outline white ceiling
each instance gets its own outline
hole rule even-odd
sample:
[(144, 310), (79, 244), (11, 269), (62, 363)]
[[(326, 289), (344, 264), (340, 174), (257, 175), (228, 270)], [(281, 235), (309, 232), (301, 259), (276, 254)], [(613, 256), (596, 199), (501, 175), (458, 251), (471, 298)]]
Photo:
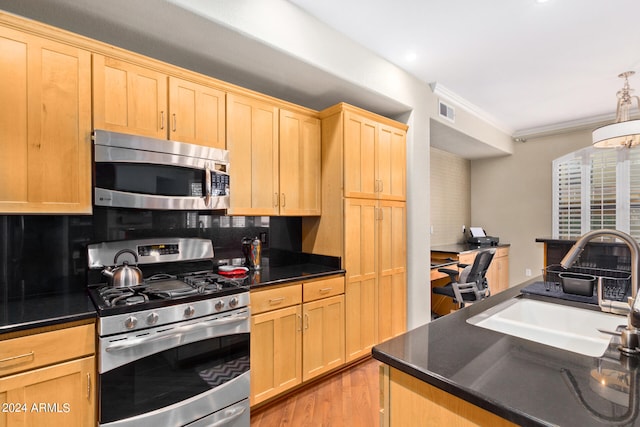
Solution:
[[(327, 24), (428, 83), (435, 83), (474, 108), (503, 130), (513, 135), (523, 135), (590, 122), (598, 122), (615, 116), (616, 94), (623, 82), (616, 75), (630, 69), (639, 73), (630, 80), (631, 87), (640, 90), (640, 0), (550, 0), (545, 3), (526, 0), (289, 0)], [(417, 56), (412, 62), (406, 58), (411, 52)]]
[[(527, 0), (287, 0), (429, 84), (435, 83), (458, 102), (477, 111), (500, 128), (515, 136), (528, 135), (545, 130), (572, 126), (578, 123), (610, 120), (615, 111), (616, 93), (623, 84), (617, 76), (621, 71), (634, 70), (639, 73), (630, 80), (631, 86), (640, 89), (640, 0), (551, 0), (543, 4)], [(320, 110), (340, 100), (392, 117), (405, 113), (409, 107), (340, 79), (276, 49), (265, 50), (260, 42), (205, 18), (207, 14), (177, 6), (180, 1), (154, 0), (0, 0), (0, 8), (216, 77), (223, 80)], [(191, 5), (204, 4), (213, 9), (226, 7), (232, 0), (211, 0), (212, 4), (194, 1)], [(405, 57), (411, 51), (417, 55), (416, 61), (408, 62)]]

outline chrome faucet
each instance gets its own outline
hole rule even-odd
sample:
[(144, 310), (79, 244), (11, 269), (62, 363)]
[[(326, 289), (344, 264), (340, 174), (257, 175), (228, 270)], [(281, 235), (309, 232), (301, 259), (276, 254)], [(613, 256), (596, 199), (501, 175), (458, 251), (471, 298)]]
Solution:
[[(631, 254), (631, 278), (632, 296), (627, 299), (628, 306), (627, 325), (621, 333), (621, 344), (620, 351), (628, 354), (640, 352), (640, 299), (638, 297), (640, 262), (640, 247), (635, 239), (626, 233), (616, 230), (602, 229), (588, 232), (579, 238), (559, 264), (564, 268), (568, 268), (572, 266), (588, 242), (597, 237), (601, 237), (605, 236), (617, 238), (625, 242), (629, 249)], [(602, 294), (601, 284), (599, 284), (598, 295)]]

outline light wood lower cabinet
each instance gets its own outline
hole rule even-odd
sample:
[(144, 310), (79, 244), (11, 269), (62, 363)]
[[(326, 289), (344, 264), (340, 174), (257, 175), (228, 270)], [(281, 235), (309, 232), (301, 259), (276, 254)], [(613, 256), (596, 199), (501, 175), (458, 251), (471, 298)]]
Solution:
[(18, 426), (35, 426), (83, 427), (96, 425), (95, 389), (96, 385), (95, 370), (95, 357), (92, 356), (6, 377), (0, 378), (0, 425), (9, 427)]
[(435, 387), (394, 368), (382, 364), (380, 371), (380, 427), (412, 426), (482, 426), (511, 427), (516, 425), (509, 421)]
[(344, 364), (345, 360), (345, 343), (344, 334), (345, 328), (344, 277), (317, 281), (304, 284), (303, 293), (303, 344), (303, 381), (309, 380)]
[(344, 277), (329, 278), (251, 292), (252, 321), (251, 330), (251, 405), (255, 405), (277, 396), (293, 387), (344, 364)]
[(96, 398), (95, 330), (93, 324), (68, 327), (19, 337), (0, 340), (0, 426), (12, 427), (23, 426), (45, 426), (76, 427), (95, 426), (97, 421)]
[(259, 403), (277, 395), (296, 385), (300, 384), (302, 380), (301, 357), (301, 340), (302, 336), (300, 327), (301, 305), (295, 305), (290, 307), (253, 315), (251, 325), (251, 405)]
[(346, 307), (346, 356), (348, 361), (368, 355), (374, 345), (406, 331), (406, 202), (379, 201), (368, 199), (345, 199), (344, 206), (346, 289), (345, 293)]

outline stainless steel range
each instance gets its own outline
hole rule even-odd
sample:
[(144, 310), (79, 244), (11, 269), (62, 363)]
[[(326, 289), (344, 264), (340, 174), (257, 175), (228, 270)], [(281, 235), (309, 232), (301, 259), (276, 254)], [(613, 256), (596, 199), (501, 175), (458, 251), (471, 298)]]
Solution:
[[(164, 238), (110, 242), (88, 245), (90, 280), (89, 293), (98, 310), (99, 358), (99, 426), (249, 426), (249, 341), (250, 317), (248, 288), (244, 277), (224, 277), (214, 272), (212, 242), (205, 239)], [(126, 280), (109, 283), (115, 273), (126, 273)], [(106, 279), (97, 280), (104, 271)]]

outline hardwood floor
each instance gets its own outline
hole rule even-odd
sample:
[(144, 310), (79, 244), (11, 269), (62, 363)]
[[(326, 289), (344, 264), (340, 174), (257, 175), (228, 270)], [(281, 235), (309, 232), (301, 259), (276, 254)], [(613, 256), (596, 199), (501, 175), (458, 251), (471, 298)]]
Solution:
[(281, 401), (269, 406), (251, 411), (251, 427), (379, 427), (379, 370), (380, 362), (374, 359), (370, 359), (341, 373), (332, 376), (318, 383), (294, 393)]

